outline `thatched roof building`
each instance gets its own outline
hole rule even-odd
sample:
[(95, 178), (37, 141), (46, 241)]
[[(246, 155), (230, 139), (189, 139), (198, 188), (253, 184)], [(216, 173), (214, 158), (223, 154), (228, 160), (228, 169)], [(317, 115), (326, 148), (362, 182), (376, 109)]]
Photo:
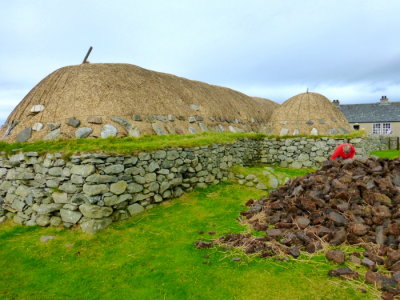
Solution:
[(267, 99), (255, 99), (233, 90), (158, 72), (148, 70), (129, 64), (85, 64), (63, 67), (53, 72), (36, 85), (11, 113), (0, 132), (0, 137), (9, 141), (30, 141), (40, 139), (88, 137), (106, 137), (110, 135), (123, 136), (139, 136), (145, 134), (181, 134), (201, 132), (209, 130), (224, 131), (257, 131), (266, 124), (273, 110), (280, 105)]
[(319, 93), (307, 92), (292, 97), (286, 101), (272, 113), (268, 128), (267, 133), (277, 135), (297, 135), (301, 134), (306, 135), (329, 135), (349, 133), (352, 129), (345, 117), (337, 107), (327, 98)]

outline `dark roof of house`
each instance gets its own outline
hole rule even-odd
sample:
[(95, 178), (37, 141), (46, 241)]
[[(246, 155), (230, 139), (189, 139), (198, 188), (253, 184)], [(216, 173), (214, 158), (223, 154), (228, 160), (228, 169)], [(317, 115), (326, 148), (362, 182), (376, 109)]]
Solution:
[(395, 103), (381, 104), (382, 103), (365, 104), (339, 105), (339, 108), (345, 116), (350, 123), (364, 123), (387, 122), (400, 122), (400, 101)]

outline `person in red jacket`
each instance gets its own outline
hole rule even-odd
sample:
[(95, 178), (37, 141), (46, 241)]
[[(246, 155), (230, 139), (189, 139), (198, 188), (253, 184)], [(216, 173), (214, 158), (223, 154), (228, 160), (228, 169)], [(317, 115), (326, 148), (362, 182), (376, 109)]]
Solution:
[(353, 158), (356, 152), (355, 147), (351, 144), (349, 144), (345, 143), (347, 144), (342, 144), (337, 147), (332, 155), (330, 159), (332, 160), (336, 160), (341, 158), (344, 159), (348, 159)]

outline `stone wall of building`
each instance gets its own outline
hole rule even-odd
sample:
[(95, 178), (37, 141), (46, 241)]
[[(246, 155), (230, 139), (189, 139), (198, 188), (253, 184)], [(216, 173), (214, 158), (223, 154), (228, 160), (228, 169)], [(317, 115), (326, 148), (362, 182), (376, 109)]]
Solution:
[[(337, 145), (348, 141), (328, 138), (314, 139), (300, 138), (280, 139), (241, 140), (229, 145), (214, 145), (192, 148), (179, 148), (159, 150), (151, 153), (143, 152), (135, 156), (103, 154), (82, 154), (66, 158), (60, 153), (41, 155), (35, 152), (19, 153), (10, 156), (0, 155), (0, 223), (9, 218), (20, 224), (29, 225), (70, 227), (79, 225), (84, 232), (94, 233), (114, 222), (128, 218), (152, 207), (156, 204), (169, 199), (178, 197), (196, 187), (205, 187), (210, 184), (217, 184), (234, 176), (228, 169), (233, 165), (250, 165), (264, 163), (296, 168), (306, 167), (317, 168), (328, 158)], [(377, 139), (354, 139), (349, 141), (356, 146), (358, 155), (364, 155), (373, 150), (383, 149), (388, 145)]]

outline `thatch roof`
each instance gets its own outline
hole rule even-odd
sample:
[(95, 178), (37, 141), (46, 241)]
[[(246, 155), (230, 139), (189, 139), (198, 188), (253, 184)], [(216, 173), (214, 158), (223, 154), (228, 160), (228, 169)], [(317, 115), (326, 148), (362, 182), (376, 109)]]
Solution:
[[(43, 130), (33, 131), (31, 140), (41, 139), (49, 133), (48, 123), (61, 123), (62, 137), (75, 137), (76, 128), (65, 124), (67, 119), (73, 117), (80, 121), (79, 127), (90, 127), (94, 130), (90, 136), (99, 137), (103, 124), (111, 124), (118, 129), (118, 136), (129, 135), (125, 127), (111, 120), (114, 117), (119, 117), (131, 124), (133, 128), (138, 128), (142, 134), (155, 134), (151, 121), (158, 124), (167, 132), (190, 133), (188, 126), (192, 126), (196, 131), (200, 132), (199, 121), (213, 128), (220, 123), (227, 131), (229, 126), (248, 131), (254, 130), (267, 122), (273, 110), (278, 104), (266, 99), (255, 99), (231, 89), (207, 84), (202, 82), (190, 80), (172, 75), (148, 70), (130, 64), (85, 64), (63, 67), (53, 72), (36, 85), (18, 105), (7, 119), (6, 126), (10, 132), (11, 124), (19, 122), (12, 130), (6, 139), (11, 141), (15, 140), (17, 134), (25, 128), (33, 128), (38, 123), (43, 124)], [(90, 116), (101, 117), (102, 124), (94, 124), (87, 121)], [(132, 115), (139, 115), (142, 121), (134, 121)], [(197, 116), (196, 122), (189, 123), (188, 118)], [(4, 127), (0, 133), (2, 138), (6, 130)], [(164, 121), (170, 115), (170, 120)], [(149, 115), (151, 120), (146, 120)]]
[(341, 111), (327, 98), (321, 94), (310, 92), (299, 94), (287, 100), (272, 113), (268, 128), (268, 133), (277, 135), (318, 134), (323, 135), (349, 133), (352, 129), (350, 125)]

